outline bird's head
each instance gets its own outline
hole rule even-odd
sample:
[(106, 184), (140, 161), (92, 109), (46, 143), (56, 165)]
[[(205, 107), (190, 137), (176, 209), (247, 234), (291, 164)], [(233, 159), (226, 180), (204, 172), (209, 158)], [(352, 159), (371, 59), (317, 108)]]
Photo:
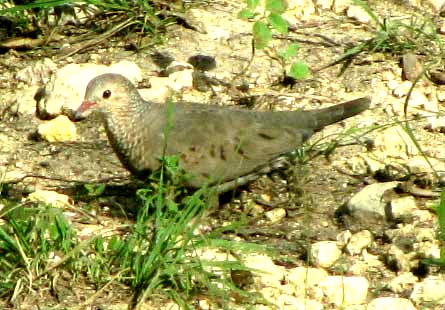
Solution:
[(139, 102), (140, 96), (133, 84), (125, 77), (119, 74), (108, 73), (98, 76), (91, 80), (87, 86), (83, 102), (74, 113), (74, 117), (77, 121), (83, 119), (93, 112), (97, 111), (105, 116), (122, 111), (128, 111), (132, 102)]

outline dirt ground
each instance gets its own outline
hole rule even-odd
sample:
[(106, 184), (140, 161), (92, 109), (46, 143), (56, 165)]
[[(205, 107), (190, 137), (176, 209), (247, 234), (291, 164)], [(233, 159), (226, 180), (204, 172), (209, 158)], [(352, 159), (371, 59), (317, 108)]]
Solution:
[[(154, 71), (160, 71), (149, 56), (155, 49), (170, 54), (175, 60), (184, 61), (197, 53), (215, 57), (217, 66), (207, 74), (232, 85), (247, 82), (251, 87), (247, 94), (222, 86), (215, 86), (214, 91), (200, 92), (192, 90), (183, 94), (184, 99), (210, 104), (235, 105), (238, 97), (254, 95), (259, 97), (250, 108), (262, 110), (272, 107), (278, 110), (289, 110), (318, 108), (365, 96), (373, 98), (371, 108), (362, 114), (329, 127), (314, 136), (308, 146), (324, 137), (322, 142), (337, 140), (338, 134), (355, 127), (364, 133), (373, 126), (381, 126), (403, 118), (402, 114), (394, 115), (388, 112), (387, 105), (402, 105), (405, 99), (394, 96), (388, 85), (393, 81), (402, 83), (399, 53), (365, 52), (358, 55), (342, 71), (342, 63), (317, 70), (339, 59), (348, 48), (375, 36), (373, 23), (363, 24), (331, 10), (318, 10), (306, 17), (297, 19), (296, 30), (288, 36), (300, 44), (297, 58), (308, 64), (312, 71), (310, 77), (289, 87), (279, 83), (283, 77), (282, 69), (277, 61), (262, 51), (258, 51), (247, 71), (241, 77), (238, 72), (247, 65), (251, 56), (251, 23), (237, 19), (237, 14), (242, 6), (235, 1), (217, 1), (188, 11), (185, 18), (198, 28), (192, 29), (177, 24), (167, 27), (163, 44), (146, 50), (136, 51), (127, 48), (134, 38), (117, 36), (86, 51), (82, 50), (66, 58), (61, 52), (49, 51), (58, 68), (70, 63), (92, 62), (110, 64), (124, 59), (138, 63), (147, 79)], [(107, 183), (106, 201), (94, 208), (98, 219), (112, 226), (133, 221), (123, 217), (119, 210), (111, 210), (107, 207), (115, 203), (131, 208), (138, 205), (131, 197), (139, 185), (122, 166), (109, 145), (103, 128), (97, 126), (97, 120), (91, 119), (76, 124), (82, 141), (69, 143), (51, 143), (35, 139), (34, 132), (41, 121), (32, 113), (36, 103), (33, 98), (38, 85), (30, 86), (14, 78), (18, 71), (33, 65), (47, 55), (46, 49), (20, 51), (11, 49), (0, 55), (0, 136), (2, 140), (0, 150), (0, 165), (17, 174), (17, 178), (3, 185), (2, 196), (7, 199), (20, 199), (37, 189), (50, 189), (74, 198), (76, 207), (82, 208), (87, 203), (76, 198), (79, 191), (85, 183)], [(286, 216), (276, 223), (271, 223), (259, 216), (252, 216), (250, 223), (239, 235), (247, 240), (277, 246), (281, 255), (294, 266), (305, 266), (309, 244), (318, 241), (335, 240), (340, 232), (350, 228), (352, 233), (365, 229), (372, 231), (375, 243), (367, 251), (385, 260), (388, 245), (383, 232), (394, 224), (389, 222), (365, 223), (339, 217), (337, 210), (366, 185), (382, 181), (369, 173), (357, 174), (349, 169), (347, 164), (358, 154), (366, 153), (370, 143), (378, 134), (378, 130), (371, 130), (357, 140), (345, 137), (330, 155), (322, 154), (287, 170), (273, 173), (220, 198), (220, 206), (210, 214), (212, 223), (219, 223), (236, 218), (247, 209), (248, 201), (255, 201), (265, 212), (280, 207), (286, 211)], [(419, 142), (426, 143), (439, 160), (445, 141), (443, 133), (424, 130), (424, 120), (411, 122)], [(378, 291), (379, 284), (387, 282), (398, 274), (389, 264), (378, 273), (371, 269), (362, 274), (370, 281), (372, 296), (393, 296), (390, 292)], [(419, 16), (419, 9), (393, 3), (370, 3), (378, 16)], [(438, 186), (429, 180), (415, 179), (426, 189), (431, 190)], [(77, 287), (70, 296), (87, 295), (91, 288)], [(434, 198), (416, 197), (418, 206), (422, 208)], [(417, 272), (420, 278), (441, 273), (432, 267), (427, 273)], [(278, 38), (272, 42), (275, 47), (285, 46), (289, 41)], [(17, 104), (28, 105), (30, 113), (17, 112)], [(436, 87), (426, 80), (419, 84), (421, 89)], [(64, 302), (66, 310), (76, 304), (76, 298)], [(129, 293), (124, 287), (116, 287), (124, 292), (108, 299), (112, 300)], [(423, 63), (430, 62), (432, 55), (418, 55)], [(432, 222), (430, 228), (437, 229), (436, 223)], [(297, 9), (288, 13), (299, 15)], [(322, 144), (315, 150), (325, 150)], [(429, 9), (431, 16), (439, 16)], [(346, 257), (351, 263), (355, 257)], [(336, 307), (326, 305), (325, 310)], [(309, 157), (316, 152), (308, 152)]]

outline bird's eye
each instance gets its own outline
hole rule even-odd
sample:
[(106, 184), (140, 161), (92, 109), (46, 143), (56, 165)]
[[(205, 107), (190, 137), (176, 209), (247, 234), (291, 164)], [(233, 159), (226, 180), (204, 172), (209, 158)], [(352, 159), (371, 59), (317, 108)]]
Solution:
[(105, 90), (103, 93), (103, 98), (107, 99), (108, 98), (111, 96), (111, 91), (109, 90)]

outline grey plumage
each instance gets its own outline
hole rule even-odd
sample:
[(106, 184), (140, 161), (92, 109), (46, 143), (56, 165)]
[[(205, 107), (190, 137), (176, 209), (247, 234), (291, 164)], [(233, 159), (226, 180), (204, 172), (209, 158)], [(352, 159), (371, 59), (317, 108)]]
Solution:
[(124, 166), (137, 176), (144, 176), (160, 167), (160, 159), (165, 149), (165, 155), (179, 155), (181, 168), (188, 173), (183, 184), (188, 187), (195, 188), (205, 185), (216, 185), (225, 184), (220, 191), (224, 191), (253, 180), (260, 174), (270, 171), (277, 159), (297, 148), (312, 135), (326, 126), (358, 114), (369, 107), (370, 101), (367, 97), (322, 109), (303, 111), (264, 112), (190, 103), (175, 103), (171, 115), (170, 129), (166, 138), (165, 129), (168, 122), (167, 104), (160, 104), (143, 100), (134, 86), (123, 76), (116, 74), (104, 74), (93, 79), (88, 85), (84, 101), (75, 114), (75, 118), (83, 118), (96, 109), (101, 114), (110, 143)]

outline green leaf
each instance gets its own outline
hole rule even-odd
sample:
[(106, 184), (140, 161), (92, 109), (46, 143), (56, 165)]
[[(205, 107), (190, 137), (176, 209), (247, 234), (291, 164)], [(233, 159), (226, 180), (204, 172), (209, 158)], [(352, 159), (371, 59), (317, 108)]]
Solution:
[(254, 10), (259, 4), (260, 0), (246, 0), (246, 4), (248, 9)]
[(302, 80), (306, 78), (309, 74), (309, 68), (306, 63), (302, 62), (297, 62), (293, 63), (290, 69), (289, 76), (290, 76), (298, 80)]
[(253, 35), (256, 49), (262, 49), (266, 47), (271, 39), (272, 39), (272, 33), (271, 31), (265, 23), (260, 21), (256, 21), (253, 26)]
[(284, 59), (288, 59), (296, 56), (299, 46), (297, 43), (293, 43), (288, 46), (287, 49), (279, 51), (278, 54), (278, 55)]
[(276, 13), (272, 13), (267, 17), (268, 21), (272, 27), (282, 34), (287, 34), (288, 32), (288, 22), (280, 15)]
[(238, 18), (242, 19), (246, 19), (253, 18), (255, 14), (254, 13), (253, 11), (247, 8), (246, 8), (242, 10), (238, 13)]
[(266, 8), (266, 10), (274, 13), (281, 14), (285, 12), (288, 6), (287, 1), (285, 0), (266, 0), (265, 10)]

